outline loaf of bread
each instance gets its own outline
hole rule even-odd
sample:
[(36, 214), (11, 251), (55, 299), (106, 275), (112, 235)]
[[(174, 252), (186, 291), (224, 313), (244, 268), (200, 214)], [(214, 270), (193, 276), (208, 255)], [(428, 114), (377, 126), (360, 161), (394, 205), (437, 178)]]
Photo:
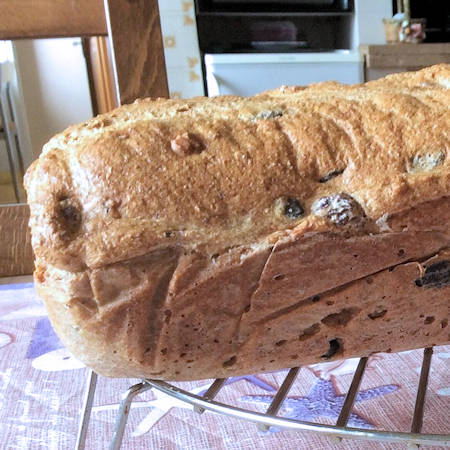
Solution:
[(233, 96), (184, 100), (144, 99), (73, 127), (51, 139), (26, 176), (32, 238), (36, 261), (35, 281), (58, 335), (76, 356), (104, 376), (186, 380), (262, 372), (327, 360), (443, 344), (449, 341), (450, 283), (450, 65), (438, 65), (413, 73), (396, 74), (363, 85), (347, 86), (331, 82), (302, 87), (284, 87), (249, 98)]

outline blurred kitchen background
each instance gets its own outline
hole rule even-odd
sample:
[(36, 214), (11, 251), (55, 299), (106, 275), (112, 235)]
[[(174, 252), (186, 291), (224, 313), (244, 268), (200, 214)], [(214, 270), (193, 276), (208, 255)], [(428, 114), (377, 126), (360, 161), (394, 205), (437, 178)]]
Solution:
[[(159, 4), (169, 89), (171, 98), (226, 94), (249, 95), (285, 84), (301, 85), (333, 79), (345, 83), (358, 83), (383, 76), (390, 73), (416, 69), (440, 62), (450, 63), (450, 0), (159, 0)], [(107, 37), (84, 38), (75, 38), (0, 41), (0, 204), (25, 202), (22, 184), (23, 173), (40, 152), (44, 143), (53, 135), (71, 124), (81, 122), (99, 113), (110, 110), (118, 103), (115, 94)]]

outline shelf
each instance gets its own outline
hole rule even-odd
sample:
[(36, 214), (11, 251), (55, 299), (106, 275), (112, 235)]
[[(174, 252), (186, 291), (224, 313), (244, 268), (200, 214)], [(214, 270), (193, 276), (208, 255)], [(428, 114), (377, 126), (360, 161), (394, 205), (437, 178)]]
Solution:
[(450, 63), (450, 43), (423, 43), (419, 44), (397, 43), (399, 44), (375, 45), (362, 45), (359, 50), (365, 58), (367, 68), (406, 68), (423, 67), (441, 63)]

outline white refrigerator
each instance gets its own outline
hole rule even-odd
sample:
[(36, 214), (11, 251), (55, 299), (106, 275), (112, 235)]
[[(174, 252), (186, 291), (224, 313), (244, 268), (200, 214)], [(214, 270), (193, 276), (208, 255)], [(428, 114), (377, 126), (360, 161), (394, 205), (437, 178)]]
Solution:
[(248, 96), (284, 85), (306, 85), (317, 82), (334, 80), (342, 83), (351, 84), (363, 82), (363, 61), (358, 51), (348, 50), (338, 50), (330, 52), (278, 53), (240, 53), (218, 54), (205, 54), (206, 80), (208, 95), (213, 96), (226, 94)]

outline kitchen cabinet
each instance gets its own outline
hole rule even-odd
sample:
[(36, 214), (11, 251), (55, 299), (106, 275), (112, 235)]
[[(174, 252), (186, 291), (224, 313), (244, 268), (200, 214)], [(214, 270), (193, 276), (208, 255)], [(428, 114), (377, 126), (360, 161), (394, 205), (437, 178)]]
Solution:
[(365, 81), (377, 79), (392, 73), (416, 70), (432, 65), (442, 63), (450, 63), (450, 43), (430, 43), (410, 44), (401, 43), (397, 44), (375, 45), (360, 45), (360, 51), (364, 60), (364, 75)]

